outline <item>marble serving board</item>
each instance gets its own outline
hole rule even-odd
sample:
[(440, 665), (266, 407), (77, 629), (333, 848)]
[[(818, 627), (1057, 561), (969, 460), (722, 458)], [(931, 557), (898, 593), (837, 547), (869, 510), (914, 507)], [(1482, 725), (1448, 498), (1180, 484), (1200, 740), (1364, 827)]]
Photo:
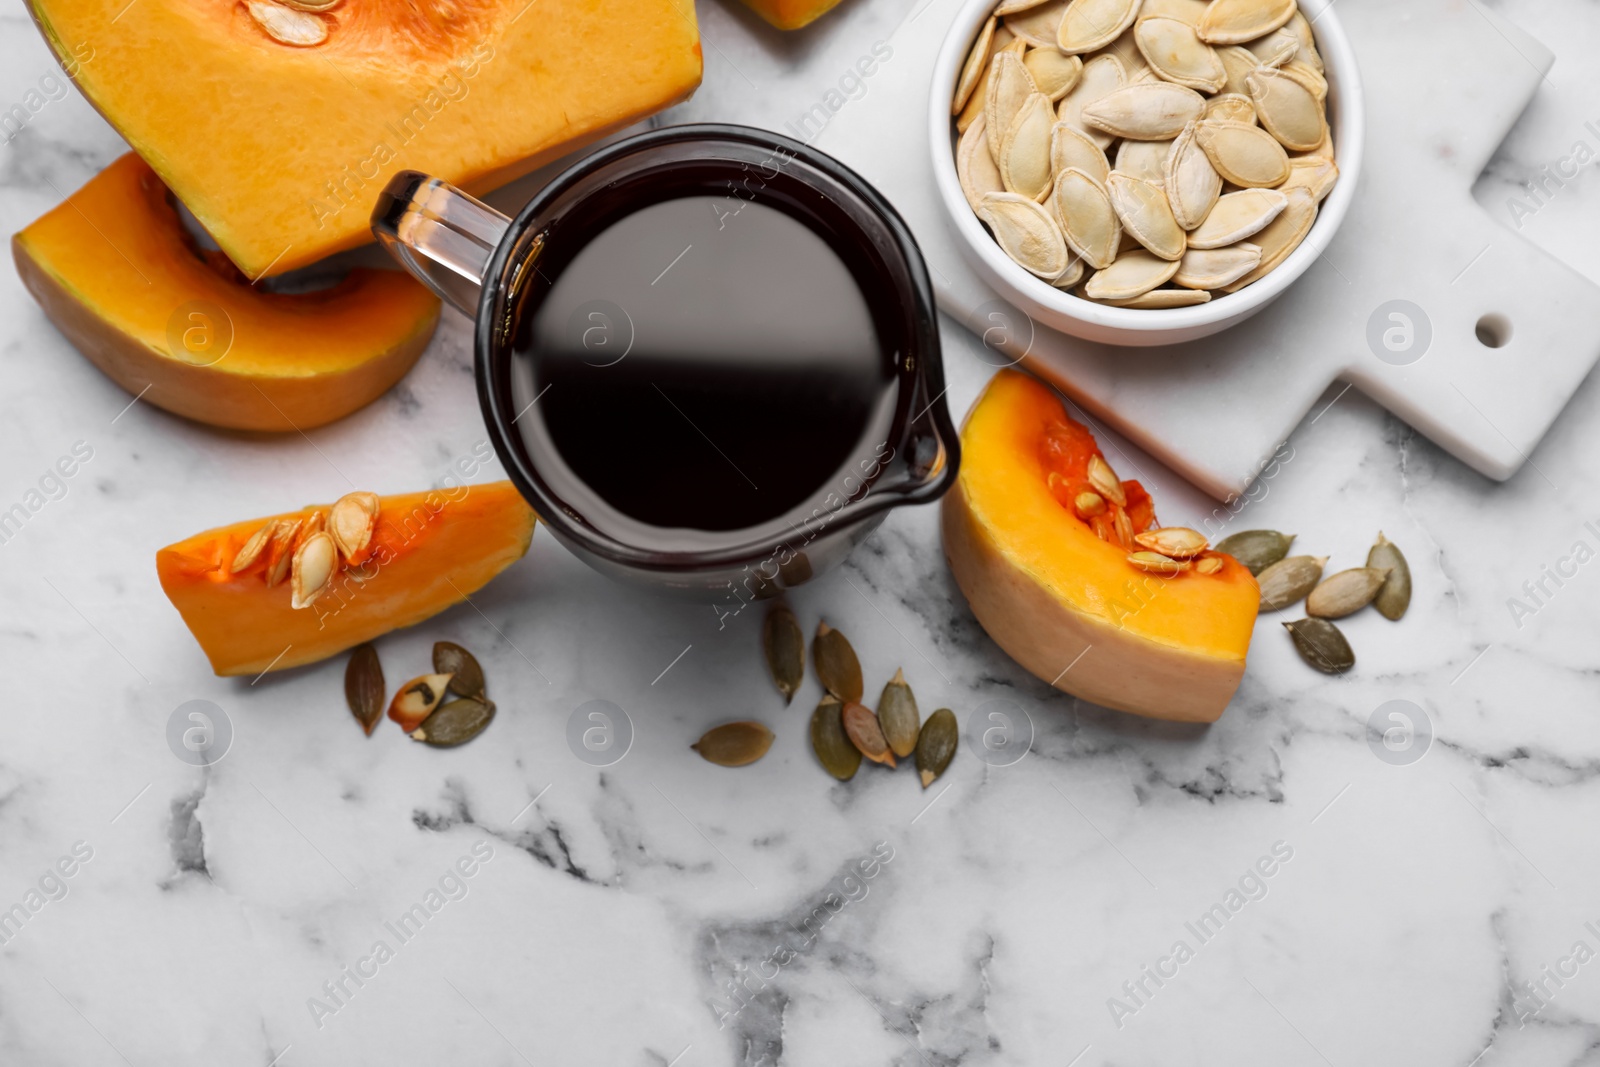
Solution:
[[(1376, 0), (1341, 0), (1335, 10), (1360, 60), (1368, 110), (1365, 166), (1350, 214), (1322, 257), (1282, 298), (1254, 318), (1211, 338), (1178, 346), (1138, 349), (1088, 343), (1039, 325), (1011, 330), (1001, 362), (1020, 357), (1092, 411), (1212, 495), (1225, 499), (1243, 492), (1332, 382), (1349, 382), (1477, 471), (1503, 481), (1521, 466), (1600, 354), (1600, 289), (1490, 215), (1472, 196), (1473, 183), (1546, 77), (1554, 58), (1548, 48), (1476, 0), (1413, 0), (1402, 7)], [(925, 117), (933, 60), (960, 4), (959, 0), (927, 0), (912, 11), (891, 38), (895, 57), (870, 81), (870, 91), (834, 113), (813, 142), (843, 159), (882, 188), (909, 222), (927, 258), (942, 309), (971, 327), (998, 296), (967, 266), (934, 188)], [(1307, 15), (1319, 18), (1324, 2), (1308, 0)]]

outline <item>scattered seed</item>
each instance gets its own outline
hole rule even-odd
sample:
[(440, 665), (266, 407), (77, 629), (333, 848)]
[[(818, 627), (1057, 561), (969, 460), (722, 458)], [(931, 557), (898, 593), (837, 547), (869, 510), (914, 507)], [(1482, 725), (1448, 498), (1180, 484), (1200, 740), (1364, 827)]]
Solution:
[(690, 747), (708, 761), (719, 766), (734, 767), (747, 765), (761, 759), (769, 749), (774, 739), (772, 731), (760, 722), (745, 720), (725, 724), (712, 728)]
[(440, 641), (433, 646), (432, 660), (435, 673), (453, 675), (448, 687), (450, 692), (462, 697), (473, 698), (483, 698), (485, 694), (485, 681), (481, 666), (473, 655), (463, 647), (452, 642)]
[(460, 698), (443, 704), (430, 714), (410, 735), (412, 739), (437, 747), (452, 747), (470, 741), (481, 733), (494, 718), (496, 707), (492, 701), (475, 698)]
[(884, 737), (895, 756), (903, 758), (911, 754), (916, 747), (921, 723), (919, 710), (914, 695), (901, 670), (897, 669), (896, 676), (884, 687), (877, 709), (877, 715)]
[(354, 649), (348, 662), (345, 677), (345, 692), (348, 708), (369, 737), (383, 714), (386, 689), (380, 659), (373, 644), (364, 643)]
[(810, 729), (813, 750), (825, 770), (840, 781), (849, 781), (859, 768), (863, 756), (846, 735), (842, 720), (842, 704), (831, 694), (826, 694), (813, 712)]
[(791, 702), (803, 679), (805, 648), (803, 634), (793, 613), (785, 604), (777, 603), (770, 608), (765, 618), (763, 630), (763, 648), (769, 671), (779, 691), (783, 694), (786, 704)]
[(1386, 538), (1380, 530), (1376, 543), (1368, 553), (1367, 567), (1388, 569), (1390, 573), (1374, 599), (1374, 606), (1383, 616), (1392, 621), (1397, 621), (1406, 613), (1411, 596), (1411, 578), (1408, 564), (1400, 549)]
[(1391, 572), (1386, 569), (1359, 567), (1339, 572), (1318, 584), (1306, 598), (1306, 614), (1322, 618), (1342, 618), (1370, 604)]
[(1311, 592), (1320, 580), (1327, 557), (1296, 556), (1283, 559), (1263, 569), (1257, 576), (1261, 597), (1261, 611), (1279, 610), (1297, 602)]
[(439, 706), (452, 679), (451, 674), (432, 674), (415, 677), (403, 685), (395, 695), (388, 708), (388, 717), (398, 723), (405, 732), (411, 733)]
[(1263, 569), (1284, 559), (1296, 535), (1285, 535), (1273, 530), (1250, 530), (1237, 533), (1229, 536), (1215, 546), (1215, 551), (1231, 555), (1254, 575), (1259, 575)]
[(877, 716), (867, 706), (854, 702), (846, 702), (841, 713), (844, 732), (857, 749), (868, 759), (892, 768), (896, 765), (894, 754), (890, 749)]
[(827, 691), (846, 703), (859, 701), (863, 694), (863, 682), (860, 664), (853, 648), (843, 634), (824, 623), (819, 624), (812, 646), (812, 658), (819, 680)]
[(915, 747), (915, 762), (923, 789), (928, 788), (947, 768), (957, 748), (959, 733), (955, 715), (949, 708), (942, 708), (935, 711), (921, 728)]
[(1355, 660), (1353, 652), (1342, 632), (1331, 622), (1318, 618), (1308, 618), (1284, 624), (1303, 660), (1318, 670), (1328, 674), (1340, 674), (1354, 666)]

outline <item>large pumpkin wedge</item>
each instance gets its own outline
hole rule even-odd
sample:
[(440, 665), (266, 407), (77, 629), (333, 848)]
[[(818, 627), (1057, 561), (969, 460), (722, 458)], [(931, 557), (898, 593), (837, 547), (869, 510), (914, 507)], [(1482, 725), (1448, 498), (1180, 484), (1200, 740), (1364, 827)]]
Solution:
[(1160, 719), (1208, 722), (1219, 718), (1240, 683), (1259, 601), (1258, 585), (1247, 569), (1229, 556), (1208, 551), (1178, 559), (1153, 553), (1132, 538), (1158, 528), (1152, 500), (1138, 481), (1118, 481), (1088, 430), (1070, 418), (1056, 393), (1030, 376), (1009, 369), (996, 375), (973, 407), (962, 430), (963, 463), (956, 485), (942, 503), (943, 542), (952, 571), (979, 622), (1000, 647), (1036, 676), (1075, 696), (1105, 706)]
[(219, 252), (199, 250), (184, 228), (163, 184), (146, 163), (132, 153), (118, 159), (65, 201), (13, 237), (13, 254), (21, 278), (47, 315), (85, 356), (126, 390), (161, 408), (208, 424), (245, 430), (302, 430), (337, 419), (371, 402), (406, 374), (430, 340), (439, 318), (439, 301), (411, 277), (398, 271), (357, 269), (330, 289), (298, 293), (270, 293), (250, 284)]
[[(536, 516), (509, 481), (384, 497), (358, 492), (329, 505), (214, 528), (160, 550), (155, 560), (161, 585), (220, 676), (254, 674), (313, 663), (390, 631), (415, 624), (465, 599), (526, 553), (534, 531)], [(319, 547), (334, 561), (327, 579), (310, 588), (306, 580)], [(309, 595), (303, 607), (294, 604)]]
[[(395, 171), (415, 168), (480, 194), (610, 130), (617, 129), (688, 96), (701, 80), (701, 53), (692, 0), (352, 0), (292, 5), (265, 0), (27, 0), (39, 28), (88, 99), (155, 169), (239, 267), (252, 278), (296, 268), (371, 239), (367, 223), (375, 198)], [(80, 61), (72, 49), (92, 45), (92, 59)]]

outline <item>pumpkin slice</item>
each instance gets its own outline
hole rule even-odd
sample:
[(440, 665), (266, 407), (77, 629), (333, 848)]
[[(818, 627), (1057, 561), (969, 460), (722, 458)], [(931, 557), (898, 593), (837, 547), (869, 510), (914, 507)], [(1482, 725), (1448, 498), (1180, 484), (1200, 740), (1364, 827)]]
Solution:
[(431, 338), (439, 318), (439, 300), (409, 276), (396, 271), (356, 269), (331, 289), (291, 294), (270, 293), (250, 285), (221, 253), (199, 251), (183, 226), (163, 184), (139, 156), (127, 154), (12, 239), (18, 274), (50, 319), (83, 354), (124, 389), (174, 413), (217, 426), (254, 430), (306, 429), (342, 417), (381, 395), (410, 369)]
[(942, 503), (943, 544), (952, 571), (979, 622), (1004, 651), (1037, 677), (1087, 701), (1153, 718), (1205, 722), (1219, 718), (1240, 682), (1259, 601), (1258, 587), (1247, 569), (1229, 556), (1212, 552), (1176, 559), (1148, 550), (1163, 537), (1135, 539), (1158, 527), (1152, 500), (1138, 481), (1118, 481), (1089, 431), (1070, 418), (1056, 393), (1030, 376), (1008, 369), (995, 376), (973, 407), (962, 430), (963, 461), (957, 484)]
[[(154, 168), (236, 264), (252, 278), (286, 271), (371, 240), (368, 215), (391, 175), (409, 167), (479, 194), (581, 145), (687, 97), (701, 81), (701, 51), (692, 0), (345, 0), (341, 3), (197, 2), (102, 0), (28, 0), (43, 35), (91, 103)], [(92, 62), (78, 61), (73, 47), (92, 46)]]
[[(526, 553), (534, 531), (536, 516), (509, 481), (379, 498), (368, 541), (348, 558), (342, 548), (327, 582), (311, 586), (322, 573), (312, 562), (334, 540), (324, 529), (335, 504), (237, 523), (206, 531), (160, 550), (155, 558), (161, 585), (219, 675), (252, 675), (316, 662), (390, 631), (415, 624), (465, 599)], [(277, 545), (295, 557), (288, 580), (269, 585)]]
[(802, 28), (836, 7), (841, 0), (743, 0), (746, 5), (777, 29), (786, 31)]

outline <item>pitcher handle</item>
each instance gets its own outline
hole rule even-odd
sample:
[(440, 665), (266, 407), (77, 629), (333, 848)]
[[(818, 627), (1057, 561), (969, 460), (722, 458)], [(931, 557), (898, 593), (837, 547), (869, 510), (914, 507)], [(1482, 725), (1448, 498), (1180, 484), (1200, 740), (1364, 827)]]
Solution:
[(475, 317), (489, 259), (511, 223), (511, 219), (440, 179), (409, 170), (395, 173), (379, 197), (371, 217), (371, 230), (386, 250), (439, 297), (469, 317)]

